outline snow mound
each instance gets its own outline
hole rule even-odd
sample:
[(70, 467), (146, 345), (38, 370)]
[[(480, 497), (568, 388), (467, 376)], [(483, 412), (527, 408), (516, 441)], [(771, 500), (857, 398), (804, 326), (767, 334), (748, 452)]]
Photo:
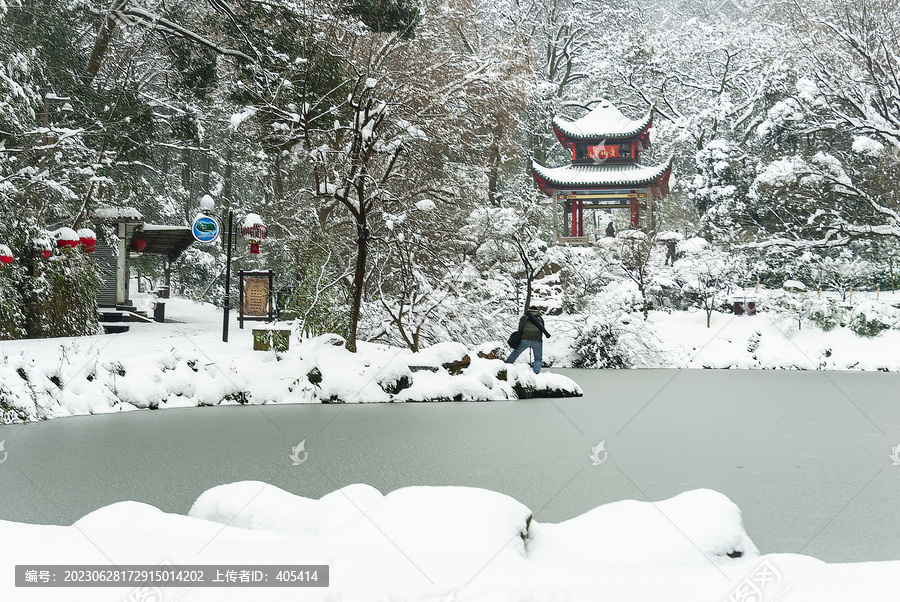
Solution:
[(558, 524), (535, 524), (533, 539), (529, 545), (529, 559), (579, 564), (668, 565), (704, 565), (711, 561), (726, 562), (735, 557), (757, 557), (759, 552), (744, 530), (740, 509), (723, 494), (711, 490), (701, 489), (680, 494), (670, 499), (654, 503), (628, 500), (603, 505), (580, 516)]
[(494, 559), (503, 558), (519, 561), (525, 556), (525, 540), (532, 513), (528, 508), (510, 497), (487, 490), (465, 487), (406, 487), (384, 496), (368, 485), (351, 485), (316, 500), (301, 497), (261, 482), (248, 481), (219, 486), (204, 492), (190, 509), (190, 516), (235, 527), (315, 537), (325, 548), (341, 550), (354, 557), (384, 558), (395, 555), (399, 549), (404, 557), (413, 558), (426, 574), (451, 579), (456, 575), (476, 571)]
[[(309, 536), (331, 535), (328, 541), (339, 547), (347, 545), (374, 553), (383, 545), (384, 537), (411, 557), (435, 559), (451, 564), (471, 560), (483, 562), (498, 556), (508, 560), (576, 564), (691, 566), (759, 556), (759, 552), (744, 530), (740, 509), (722, 493), (705, 489), (690, 491), (660, 502), (621, 501), (600, 506), (580, 516), (557, 524), (532, 522), (532, 512), (518, 501), (493, 491), (466, 487), (406, 487), (383, 496), (368, 485), (350, 485), (316, 500), (301, 497), (255, 480), (219, 486), (202, 493), (190, 510), (189, 516), (236, 527)], [(113, 506), (83, 518), (78, 524), (100, 523), (100, 519), (116, 525)], [(116, 506), (153, 519), (141, 503), (132, 507)]]
[(301, 497), (259, 481), (245, 481), (215, 487), (203, 493), (195, 502), (189, 512), (189, 516), (241, 528), (264, 530), (310, 536), (333, 532), (362, 517), (366, 511), (383, 499), (380, 492), (369, 486), (360, 484), (347, 486), (317, 500)]

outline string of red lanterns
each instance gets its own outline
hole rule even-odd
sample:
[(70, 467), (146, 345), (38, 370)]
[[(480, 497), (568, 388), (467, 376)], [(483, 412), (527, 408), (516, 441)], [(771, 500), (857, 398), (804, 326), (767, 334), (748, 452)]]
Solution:
[[(65, 252), (69, 252), (80, 246), (85, 253), (92, 253), (96, 250), (97, 236), (91, 228), (83, 228), (76, 231), (71, 228), (63, 227), (53, 232), (58, 248)], [(31, 241), (32, 251), (32, 257), (39, 257), (44, 260), (48, 259), (52, 254), (51, 242), (45, 238), (38, 238)], [(4, 244), (0, 244), (0, 266), (13, 263), (14, 257), (11, 248)]]

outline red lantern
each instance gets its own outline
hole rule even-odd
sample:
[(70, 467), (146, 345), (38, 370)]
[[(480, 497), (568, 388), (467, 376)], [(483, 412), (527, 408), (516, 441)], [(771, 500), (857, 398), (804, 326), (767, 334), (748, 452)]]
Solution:
[(14, 261), (13, 255), (11, 250), (8, 246), (0, 244), (0, 264), (5, 265), (10, 264)]
[(135, 252), (139, 253), (143, 251), (147, 246), (147, 242), (145, 238), (140, 234), (135, 234), (131, 242), (130, 249)]
[(267, 227), (262, 222), (260, 216), (254, 213), (250, 213), (246, 217), (241, 228), (241, 235), (250, 245), (250, 250), (251, 254), (259, 254), (259, 246), (263, 240), (267, 239)]
[(52, 253), (52, 245), (49, 239), (41, 237), (33, 240), (32, 245), (33, 250), (31, 254), (32, 257), (38, 257), (44, 260), (48, 259)]
[(79, 237), (75, 230), (67, 227), (59, 228), (55, 233), (58, 247), (65, 251), (69, 251), (75, 248), (79, 245)]
[(96, 235), (93, 230), (87, 228), (83, 228), (77, 231), (79, 238), (79, 242), (85, 253), (92, 253), (95, 251), (97, 242)]

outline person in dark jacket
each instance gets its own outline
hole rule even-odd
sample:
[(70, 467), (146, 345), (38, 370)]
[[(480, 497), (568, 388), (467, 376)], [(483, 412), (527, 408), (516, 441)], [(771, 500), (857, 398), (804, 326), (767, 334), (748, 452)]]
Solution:
[(540, 373), (542, 365), (542, 337), (545, 336), (549, 338), (551, 336), (545, 328), (543, 319), (539, 308), (531, 305), (520, 320), (518, 329), (522, 334), (522, 339), (519, 345), (506, 359), (506, 363), (513, 364), (522, 352), (528, 349), (532, 349), (534, 356), (533, 370), (536, 374)]
[(670, 240), (666, 242), (667, 252), (664, 265), (671, 265), (673, 266), (676, 259), (676, 240)]

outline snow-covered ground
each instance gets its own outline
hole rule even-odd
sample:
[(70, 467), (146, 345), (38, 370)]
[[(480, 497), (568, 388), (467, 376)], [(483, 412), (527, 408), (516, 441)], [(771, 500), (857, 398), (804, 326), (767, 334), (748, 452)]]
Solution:
[[(761, 556), (743, 528), (740, 510), (721, 493), (697, 489), (660, 502), (624, 501), (608, 504), (561, 523), (544, 525), (531, 519), (533, 511), (508, 496), (485, 490), (460, 487), (408, 487), (384, 495), (368, 485), (350, 485), (316, 500), (297, 496), (261, 482), (247, 481), (216, 487), (200, 495), (187, 516), (168, 514), (144, 503), (124, 502), (101, 508), (69, 526), (40, 526), (0, 521), (0, 598), (17, 601), (85, 600), (98, 601), (248, 600), (251, 596), (265, 600), (488, 602), (584, 601), (732, 601), (795, 600), (800, 601), (895, 600), (900, 587), (900, 561), (834, 565), (791, 553)], [(302, 564), (330, 566), (329, 588), (272, 588), (251, 590), (235, 588), (29, 588), (13, 588), (15, 564), (77, 564), (109, 565), (277, 565)]]
[(342, 337), (331, 335), (302, 340), (294, 331), (287, 352), (253, 351), (252, 329), (263, 325), (251, 322), (240, 330), (233, 312), (228, 344), (222, 342), (222, 312), (211, 305), (170, 298), (166, 306), (167, 323), (131, 323), (129, 333), (62, 339), (0, 341), (0, 401), (6, 405), (0, 423), (23, 418), (30, 419), (123, 411), (136, 409), (248, 403), (345, 403), (428, 401), (474, 401), (516, 399), (537, 396), (580, 396), (581, 390), (570, 378), (545, 371), (536, 376), (526, 364), (527, 354), (515, 367), (487, 357), (494, 348), (468, 349), (460, 343), (441, 343), (415, 353), (403, 348), (360, 342), (357, 354), (345, 350)]
[[(498, 360), (509, 350), (498, 340), (472, 348), (456, 343), (440, 343), (415, 354), (406, 349), (362, 342), (356, 355), (345, 351), (342, 338), (332, 335), (303, 340), (292, 331), (289, 351), (253, 351), (252, 322), (240, 330), (233, 314), (228, 344), (221, 341), (221, 311), (210, 305), (169, 298), (166, 309), (168, 323), (131, 323), (129, 333), (65, 339), (0, 341), (0, 422), (154, 408), (247, 403), (328, 403), (503, 400), (539, 396), (581, 395), (578, 385), (566, 377), (546, 370), (534, 376), (525, 353), (515, 367)], [(861, 336), (840, 322), (826, 331), (810, 318), (810, 311), (838, 311), (845, 318), (867, 311), (888, 321), (900, 314), (900, 294), (857, 293), (853, 311), (827, 293), (818, 305), (813, 292), (800, 311), (800, 321), (785, 308), (787, 296), (783, 291), (734, 291), (732, 298), (757, 298), (760, 313), (752, 316), (712, 311), (708, 329), (706, 312), (696, 308), (680, 311), (651, 311), (646, 321), (639, 312), (623, 311), (619, 304), (632, 302), (637, 292), (628, 280), (610, 283), (598, 298), (609, 309), (590, 315), (548, 315), (545, 320), (554, 336), (544, 342), (545, 363), (557, 367), (578, 366), (577, 347), (584, 342), (584, 332), (617, 330), (614, 352), (633, 368), (706, 368), (900, 371), (900, 330), (888, 327), (875, 336)]]
[[(800, 320), (782, 308), (773, 309), (772, 302), (785, 293), (748, 290), (734, 292), (733, 298), (757, 298), (761, 310), (753, 316), (713, 311), (708, 328), (706, 312), (698, 308), (676, 311), (651, 310), (645, 324), (640, 314), (629, 314), (631, 325), (641, 328), (633, 337), (622, 337), (622, 346), (629, 350), (634, 368), (677, 368), (851, 370), (900, 372), (900, 329), (885, 329), (876, 336), (860, 336), (848, 326), (837, 324), (827, 332), (809, 319), (809, 312), (803, 311)], [(562, 334), (545, 342), (545, 355), (552, 366), (569, 367), (575, 360), (571, 341), (588, 317), (560, 315), (546, 317), (549, 330)], [(858, 309), (875, 307), (898, 313), (894, 308), (900, 306), (900, 293), (881, 293), (877, 302), (874, 293), (855, 293), (854, 299)], [(836, 294), (822, 296), (838, 304)]]

